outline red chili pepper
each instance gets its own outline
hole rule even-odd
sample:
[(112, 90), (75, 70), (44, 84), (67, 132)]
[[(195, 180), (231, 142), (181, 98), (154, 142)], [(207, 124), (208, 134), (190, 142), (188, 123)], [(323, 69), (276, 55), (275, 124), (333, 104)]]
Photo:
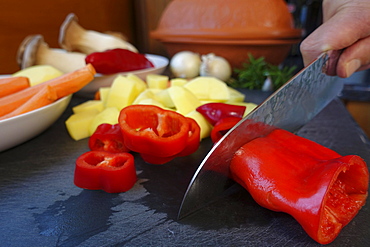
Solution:
[(324, 244), (332, 242), (340, 232), (342, 228), (352, 220), (365, 203), (368, 193), (369, 173), (365, 162), (359, 156), (353, 155), (341, 156), (335, 152), (314, 142), (281, 129), (276, 129), (266, 136), (254, 139), (243, 146), (236, 152), (230, 167), (233, 178), (248, 190), (257, 203), (271, 210), (288, 213), (298, 221), (309, 236), (319, 243)]
[(132, 188), (137, 180), (136, 170), (134, 164), (134, 157), (129, 153), (113, 153), (102, 151), (90, 151), (83, 154), (76, 160), (76, 164), (74, 176), (74, 181), (75, 185), (81, 188), (93, 190), (103, 190), (109, 193), (118, 193), (127, 191)]
[(86, 56), (85, 60), (86, 64), (92, 64), (95, 69), (98, 73), (105, 74), (112, 74), (121, 72), (125, 72), (143, 69), (155, 67), (154, 66), (151, 61), (146, 58), (143, 54), (136, 53), (126, 49), (116, 48), (118, 49), (113, 49), (102, 52), (95, 52), (90, 54)]
[(237, 117), (242, 118), (246, 109), (246, 106), (237, 105), (233, 105), (224, 103), (208, 103), (200, 106), (196, 109), (196, 110), (204, 116), (209, 122), (213, 126), (223, 118), (230, 117)]
[(119, 118), (119, 122), (124, 139), (125, 145), (132, 151), (140, 153), (145, 160), (149, 163), (158, 164), (167, 162), (173, 158), (178, 156), (187, 155), (194, 151), (198, 148), (200, 140), (200, 129), (197, 123), (193, 120), (171, 110), (165, 110), (159, 107), (152, 105), (132, 105), (122, 109)]
[(93, 134), (89, 139), (89, 146), (90, 150), (95, 151), (105, 151), (115, 153), (128, 152), (130, 151), (124, 144), (123, 138), (120, 127), (118, 124), (110, 125), (112, 124), (102, 124), (97, 127), (97, 128)]
[(212, 130), (210, 135), (213, 142), (214, 143), (218, 142), (224, 135), (242, 119), (241, 117), (225, 117), (227, 118), (223, 118), (216, 123)]

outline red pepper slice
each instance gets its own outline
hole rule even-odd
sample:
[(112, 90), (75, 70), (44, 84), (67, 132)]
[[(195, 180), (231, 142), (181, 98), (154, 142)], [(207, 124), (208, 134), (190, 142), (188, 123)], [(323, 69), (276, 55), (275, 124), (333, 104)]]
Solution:
[(237, 105), (233, 105), (224, 103), (208, 103), (200, 106), (196, 109), (196, 110), (204, 116), (209, 122), (213, 126), (223, 118), (230, 117), (237, 117), (242, 118), (246, 109), (246, 106)]
[(165, 110), (159, 107), (152, 105), (130, 105), (121, 110), (119, 118), (119, 122), (124, 139), (125, 145), (132, 151), (151, 156), (163, 157), (176, 156), (183, 151), (189, 144), (189, 131), (191, 131), (188, 119), (179, 113), (169, 110)]
[(225, 117), (227, 118), (223, 118), (216, 123), (212, 130), (210, 135), (213, 143), (215, 143), (219, 141), (224, 135), (242, 119), (241, 117)]
[(200, 142), (200, 128), (196, 121), (194, 119), (190, 118), (186, 118), (189, 124), (190, 131), (189, 132), (189, 137), (185, 149), (176, 155), (167, 157), (162, 157), (155, 155), (151, 155), (143, 153), (140, 154), (143, 160), (148, 163), (153, 164), (163, 164), (168, 162), (177, 157), (181, 157), (189, 155), (193, 153), (199, 148)]
[(284, 212), (290, 214), (298, 221), (309, 236), (319, 243), (324, 244), (332, 242), (338, 235), (343, 227), (351, 221), (365, 203), (368, 193), (369, 173), (365, 162), (359, 156), (353, 155), (341, 156), (335, 152), (314, 142), (281, 129), (276, 129), (266, 136), (254, 139), (243, 146), (236, 152), (230, 167), (233, 178), (245, 188), (260, 205), (271, 210)]
[(74, 181), (75, 185), (81, 188), (93, 190), (103, 190), (109, 193), (114, 193), (125, 192), (132, 188), (137, 180), (136, 170), (134, 164), (134, 157), (129, 153), (113, 153), (102, 151), (90, 151), (83, 154), (76, 160), (76, 164), (74, 176)]
[(95, 69), (98, 73), (105, 74), (112, 74), (121, 72), (125, 72), (143, 69), (149, 68), (153, 68), (154, 66), (151, 61), (146, 58), (143, 54), (136, 53), (126, 49), (116, 48), (118, 49), (113, 49), (101, 52), (95, 52), (90, 54), (86, 56), (85, 60), (86, 64), (92, 64)]
[(116, 153), (127, 152), (131, 151), (124, 145), (124, 143), (123, 138), (120, 127), (118, 124), (110, 125), (112, 124), (102, 124), (97, 127), (97, 128), (93, 134), (89, 139), (89, 146), (90, 150), (95, 151), (104, 151)]

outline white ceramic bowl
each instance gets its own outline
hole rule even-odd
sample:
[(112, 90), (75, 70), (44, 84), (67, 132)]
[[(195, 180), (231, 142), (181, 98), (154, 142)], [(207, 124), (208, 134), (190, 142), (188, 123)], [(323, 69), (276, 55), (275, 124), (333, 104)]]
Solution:
[(58, 100), (51, 104), (30, 112), (17, 116), (8, 119), (0, 120), (0, 152), (11, 148), (31, 139), (44, 131), (49, 127), (60, 117), (67, 107), (70, 101), (72, 96), (71, 95)]
[(133, 71), (114, 74), (108, 75), (96, 74), (95, 79), (86, 86), (79, 91), (79, 93), (85, 94), (86, 93), (95, 93), (99, 88), (104, 87), (109, 87), (112, 83), (114, 79), (117, 75), (126, 75), (130, 73), (134, 74), (140, 78), (144, 80), (145, 80), (147, 75), (150, 74), (160, 74), (164, 72), (166, 68), (169, 63), (169, 59), (166, 59), (168, 58), (162, 56), (149, 54), (145, 54), (146, 58), (152, 62), (154, 66), (154, 68), (150, 68), (139, 70)]

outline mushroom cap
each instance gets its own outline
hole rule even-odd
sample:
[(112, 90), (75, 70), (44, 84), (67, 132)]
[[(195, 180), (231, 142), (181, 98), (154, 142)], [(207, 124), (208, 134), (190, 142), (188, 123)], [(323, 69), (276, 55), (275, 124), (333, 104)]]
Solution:
[(70, 51), (73, 49), (71, 45), (67, 40), (68, 40), (66, 37), (68, 33), (68, 30), (71, 26), (71, 24), (77, 24), (79, 27), (78, 22), (78, 17), (73, 13), (69, 13), (66, 18), (62, 24), (60, 28), (59, 34), (59, 38), (58, 40), (60, 47), (68, 51)]
[(36, 62), (37, 54), (39, 47), (44, 41), (44, 40), (43, 36), (38, 34), (39, 35), (30, 35), (25, 38), (20, 45), (18, 49), (16, 58), (19, 66), (22, 69), (29, 67), (35, 64)]

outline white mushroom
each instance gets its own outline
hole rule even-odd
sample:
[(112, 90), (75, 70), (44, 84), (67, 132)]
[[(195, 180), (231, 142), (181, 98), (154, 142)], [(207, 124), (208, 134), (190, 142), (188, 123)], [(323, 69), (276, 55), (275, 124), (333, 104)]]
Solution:
[(59, 36), (59, 45), (64, 49), (68, 51), (78, 51), (83, 53), (88, 54), (95, 52), (101, 52), (109, 49), (113, 49), (118, 48), (127, 49), (134, 52), (138, 52), (134, 46), (128, 42), (120, 38), (115, 35), (107, 34), (85, 29), (78, 24), (78, 18), (72, 13), (67, 16), (60, 29)]
[(49, 65), (54, 67), (65, 73), (71, 72), (76, 70), (86, 65), (85, 60), (86, 55), (82, 53), (74, 52), (68, 52), (62, 49), (50, 48), (48, 44), (44, 40), (43, 35), (32, 35), (25, 38), (21, 44), (18, 50), (17, 57), (17, 61), (21, 69), (23, 69), (35, 65)]

